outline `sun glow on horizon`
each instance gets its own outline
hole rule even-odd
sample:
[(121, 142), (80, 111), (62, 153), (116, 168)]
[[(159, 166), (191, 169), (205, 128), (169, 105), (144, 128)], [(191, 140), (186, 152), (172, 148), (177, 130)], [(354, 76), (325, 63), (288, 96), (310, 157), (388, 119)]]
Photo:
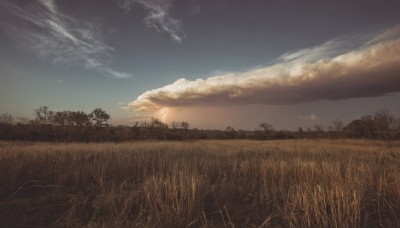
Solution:
[(165, 123), (168, 115), (169, 113), (169, 109), (167, 108), (163, 108), (158, 112), (158, 116), (162, 119), (160, 120)]

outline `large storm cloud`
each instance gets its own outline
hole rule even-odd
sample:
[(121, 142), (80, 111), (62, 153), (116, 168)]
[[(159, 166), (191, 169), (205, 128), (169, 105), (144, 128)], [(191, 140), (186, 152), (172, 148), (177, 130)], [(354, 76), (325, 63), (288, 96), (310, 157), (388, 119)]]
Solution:
[(263, 104), (276, 105), (295, 104), (323, 100), (338, 100), (359, 97), (368, 97), (384, 95), (393, 92), (400, 91), (400, 25), (396, 27), (373, 34), (361, 36), (346, 36), (329, 41), (319, 46), (284, 54), (272, 65), (251, 70), (246, 72), (230, 73), (212, 77), (205, 79), (189, 80), (182, 78), (171, 84), (163, 87), (145, 92), (128, 105), (132, 110), (155, 112), (167, 107), (210, 106), (254, 104)]

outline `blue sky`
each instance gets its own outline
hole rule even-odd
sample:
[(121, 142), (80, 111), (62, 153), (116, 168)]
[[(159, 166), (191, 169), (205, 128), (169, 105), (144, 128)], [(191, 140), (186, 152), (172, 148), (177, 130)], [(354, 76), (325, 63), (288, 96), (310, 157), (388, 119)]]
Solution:
[[(99, 106), (111, 114), (113, 124), (127, 124), (153, 116), (167, 121), (187, 121), (197, 128), (225, 128), (228, 124), (237, 129), (255, 129), (260, 122), (271, 122), (276, 128), (294, 129), (300, 126), (327, 125), (335, 119), (341, 119), (347, 122), (364, 114), (370, 114), (382, 108), (387, 108), (396, 115), (400, 115), (400, 69), (395, 64), (400, 58), (399, 46), (400, 30), (399, 0), (370, 1), (341, 1), (323, 2), (319, 1), (199, 0), (21, 0), (17, 1), (0, 0), (0, 112), (9, 112), (15, 115), (31, 117), (33, 110), (41, 105), (49, 106), (53, 110), (82, 110), (88, 112)], [(365, 65), (352, 60), (358, 56)], [(339, 64), (339, 68), (332, 69), (332, 64)], [(370, 56), (377, 51), (379, 56)]]

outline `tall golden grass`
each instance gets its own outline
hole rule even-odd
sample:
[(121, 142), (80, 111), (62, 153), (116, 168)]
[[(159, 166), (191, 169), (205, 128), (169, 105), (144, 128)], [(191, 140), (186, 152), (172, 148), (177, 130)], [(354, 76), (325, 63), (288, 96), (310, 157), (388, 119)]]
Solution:
[(0, 142), (0, 223), (2, 227), (27, 226), (78, 227), (292, 227), (400, 227), (400, 142), (387, 143), (376, 141), (352, 140), (301, 140), (295, 141), (204, 141), (182, 142), (145, 142), (84, 144)]

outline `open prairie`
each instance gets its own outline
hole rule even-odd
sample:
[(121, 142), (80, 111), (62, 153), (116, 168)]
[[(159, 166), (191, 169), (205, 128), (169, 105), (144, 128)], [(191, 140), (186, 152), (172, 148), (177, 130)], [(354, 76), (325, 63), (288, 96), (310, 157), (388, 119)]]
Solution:
[(400, 227), (400, 142), (387, 143), (378, 141), (350, 140), (245, 141), (232, 141), (144, 142), (81, 144), (7, 142), (0, 142), (0, 223), (5, 227), (24, 226), (81, 227), (272, 227)]

